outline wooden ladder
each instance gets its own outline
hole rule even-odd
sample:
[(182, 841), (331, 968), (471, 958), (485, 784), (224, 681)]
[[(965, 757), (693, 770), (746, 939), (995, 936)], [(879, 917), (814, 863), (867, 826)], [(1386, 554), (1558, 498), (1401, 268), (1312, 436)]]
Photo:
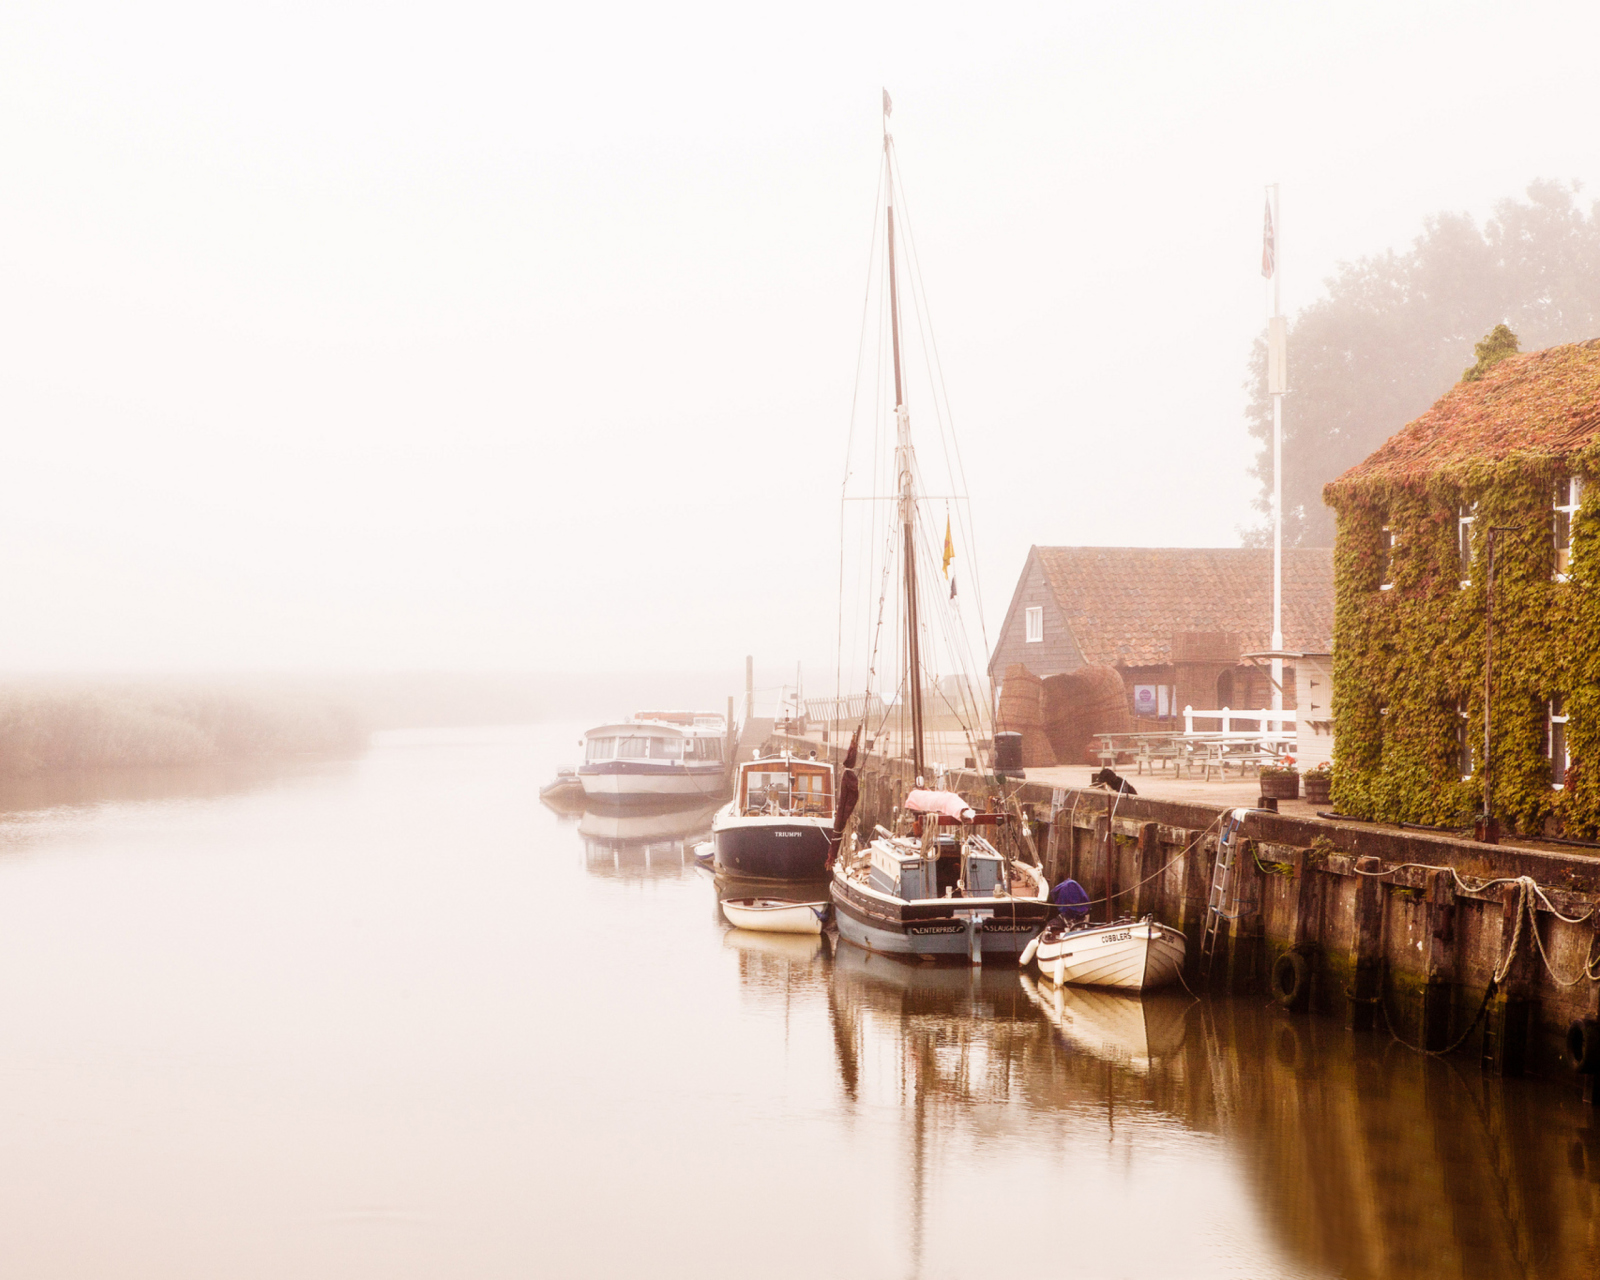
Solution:
[(1232, 885), (1235, 856), (1241, 843), (1243, 822), (1248, 810), (1237, 808), (1230, 811), (1224, 821), (1219, 837), (1202, 937), (1202, 958), (1204, 974), (1209, 977), (1216, 950), (1216, 941), (1223, 922), (1230, 918), (1227, 908)]

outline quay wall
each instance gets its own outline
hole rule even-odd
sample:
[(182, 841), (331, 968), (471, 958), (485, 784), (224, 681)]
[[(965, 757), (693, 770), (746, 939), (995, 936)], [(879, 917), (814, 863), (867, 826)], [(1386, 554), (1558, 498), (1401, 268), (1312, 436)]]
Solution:
[[(1223, 807), (1016, 782), (1003, 783), (958, 770), (947, 783), (980, 807), (1017, 806), (1030, 833), (1017, 852), (1037, 855), (1052, 883), (1071, 875), (1085, 886), (1097, 920), (1149, 915), (1184, 932), (1189, 943), (1185, 978), (1191, 988), (1268, 994), (1273, 966), (1288, 951), (1303, 957), (1311, 982), (1302, 1007), (1344, 1018), (1347, 1027), (1387, 1027), (1411, 1045), (1477, 1056), (1484, 1068), (1497, 1074), (1571, 1075), (1565, 1056), (1567, 1029), (1575, 1019), (1600, 1017), (1600, 985), (1586, 977), (1586, 964), (1600, 949), (1600, 859), (1583, 851), (1551, 852), (1348, 822), (1297, 818), (1254, 809), (1247, 818), (1226, 920), (1209, 966), (1201, 956), (1201, 941)], [(889, 824), (911, 781), (910, 761), (870, 756), (862, 764), (858, 832)], [(767, 746), (839, 761), (843, 751), (808, 740), (772, 737)], [(1528, 921), (1519, 877), (1531, 877), (1545, 892)], [(1485, 1000), (1491, 979), (1510, 954), (1504, 980)]]

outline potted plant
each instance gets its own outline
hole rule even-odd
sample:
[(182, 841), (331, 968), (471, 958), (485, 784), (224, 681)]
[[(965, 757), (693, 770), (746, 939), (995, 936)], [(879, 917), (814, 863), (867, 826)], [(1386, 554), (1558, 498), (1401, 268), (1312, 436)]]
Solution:
[(1260, 769), (1260, 790), (1263, 797), (1275, 799), (1296, 799), (1299, 795), (1300, 773), (1293, 764), (1281, 766), (1266, 766)]
[(1309, 770), (1303, 776), (1305, 797), (1308, 802), (1315, 804), (1327, 804), (1331, 800), (1332, 770), (1331, 762), (1323, 762)]

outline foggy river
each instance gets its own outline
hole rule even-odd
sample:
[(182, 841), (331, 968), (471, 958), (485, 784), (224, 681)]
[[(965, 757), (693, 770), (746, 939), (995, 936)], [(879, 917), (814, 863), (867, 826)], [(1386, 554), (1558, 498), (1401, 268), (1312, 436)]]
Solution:
[(0, 795), (0, 1264), (7, 1276), (88, 1277), (974, 1276), (1026, 1272), (1080, 1276), (1593, 1276), (1600, 1267), (1600, 1121), (1566, 1083), (1485, 1083), (1471, 1063), (1435, 1063), (1328, 1022), (1276, 1016), (1257, 1001), (1128, 1000), (1039, 985), (1008, 970), (919, 969), (824, 943), (730, 933), (688, 848), (707, 816), (560, 819), (538, 803), (537, 786), (574, 757), (578, 726), (388, 735), (358, 762), (39, 783)]

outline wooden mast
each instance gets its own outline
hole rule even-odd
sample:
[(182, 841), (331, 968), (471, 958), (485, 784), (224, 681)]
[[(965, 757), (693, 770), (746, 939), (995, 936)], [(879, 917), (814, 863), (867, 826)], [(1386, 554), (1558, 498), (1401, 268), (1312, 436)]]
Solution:
[(914, 457), (910, 439), (909, 419), (903, 389), (895, 251), (892, 169), (888, 128), (889, 99), (885, 92), (884, 137), (884, 155), (886, 175), (887, 242), (897, 433), (896, 459), (899, 484), (900, 513), (903, 527), (903, 553), (907, 627), (907, 693), (911, 701), (913, 775), (919, 779), (925, 777), (923, 716), (914, 537), (915, 505), (913, 486)]

